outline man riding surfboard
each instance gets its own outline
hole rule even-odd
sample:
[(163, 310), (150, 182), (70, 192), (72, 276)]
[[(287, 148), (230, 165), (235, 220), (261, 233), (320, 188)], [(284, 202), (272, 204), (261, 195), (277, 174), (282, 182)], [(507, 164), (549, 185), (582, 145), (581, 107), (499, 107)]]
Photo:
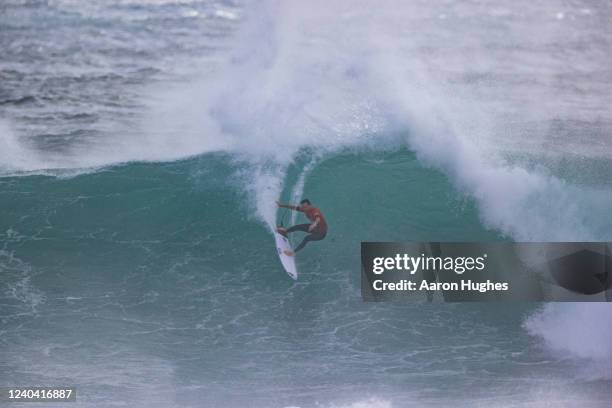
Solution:
[(287, 229), (281, 226), (277, 227), (277, 232), (285, 236), (289, 233), (297, 231), (301, 231), (309, 233), (295, 249), (294, 251), (286, 250), (282, 252), (289, 256), (293, 256), (305, 246), (309, 242), (322, 240), (325, 238), (327, 231), (327, 224), (325, 219), (319, 208), (313, 206), (308, 199), (301, 200), (299, 205), (283, 204), (278, 201), (275, 203), (282, 208), (286, 208), (304, 213), (307, 218), (312, 222), (308, 224), (301, 224), (295, 225)]

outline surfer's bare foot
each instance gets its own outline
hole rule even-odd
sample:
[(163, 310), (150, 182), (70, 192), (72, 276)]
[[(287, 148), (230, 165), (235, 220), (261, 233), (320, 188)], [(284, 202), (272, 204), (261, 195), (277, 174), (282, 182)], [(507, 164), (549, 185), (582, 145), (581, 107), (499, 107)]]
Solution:
[(295, 255), (293, 251), (288, 250), (284, 250), (283, 253), (288, 256), (293, 256)]
[(286, 235), (287, 231), (287, 229), (283, 227), (277, 227), (276, 231), (281, 234)]

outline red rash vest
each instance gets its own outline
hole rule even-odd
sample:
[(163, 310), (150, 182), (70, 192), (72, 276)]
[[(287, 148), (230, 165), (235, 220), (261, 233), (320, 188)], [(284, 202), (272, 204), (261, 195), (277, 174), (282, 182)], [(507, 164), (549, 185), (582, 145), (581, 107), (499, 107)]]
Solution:
[(326, 234), (327, 230), (327, 224), (325, 219), (323, 215), (319, 209), (312, 206), (306, 210), (298, 210), (304, 212), (305, 216), (312, 222), (314, 222), (318, 216), (320, 219), (318, 225), (314, 228), (313, 232), (321, 234)]

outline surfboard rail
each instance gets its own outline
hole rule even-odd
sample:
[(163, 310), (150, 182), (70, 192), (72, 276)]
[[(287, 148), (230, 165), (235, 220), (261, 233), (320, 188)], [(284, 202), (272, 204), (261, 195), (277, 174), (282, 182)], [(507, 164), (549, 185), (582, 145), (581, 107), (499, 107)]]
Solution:
[(295, 262), (295, 256), (289, 256), (284, 253), (285, 250), (293, 251), (290, 243), (287, 237), (277, 232), (274, 232), (277, 251), (280, 260), (285, 270), (289, 276), (295, 280), (298, 278), (298, 274)]

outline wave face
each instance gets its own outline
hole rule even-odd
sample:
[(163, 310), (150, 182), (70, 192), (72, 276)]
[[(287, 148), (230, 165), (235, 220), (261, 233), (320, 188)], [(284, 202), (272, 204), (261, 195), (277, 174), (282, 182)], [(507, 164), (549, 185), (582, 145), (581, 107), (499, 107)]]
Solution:
[[(397, 407), (419, 402), (419, 406), (515, 406), (518, 397), (528, 406), (606, 406), (610, 398), (610, 334), (612, 311), (607, 305), (431, 305), (371, 305), (360, 302), (357, 251), (362, 240), (490, 240), (551, 241), (612, 240), (612, 210), (611, 79), (608, 70), (612, 8), (608, 4), (518, 1), (503, 6), (479, 2), (392, 2), (384, 7), (369, 1), (237, 3), (190, 0), (108, 0), (97, 2), (11, 0), (0, 6), (0, 47), (3, 52), (0, 97), (0, 232), (1, 382), (6, 385), (59, 383), (77, 384), (81, 406), (263, 406)], [(308, 246), (299, 262), (301, 281), (294, 283), (285, 278), (273, 250), (269, 229), (285, 214), (276, 212), (275, 198), (297, 199), (306, 195), (323, 209), (331, 226), (328, 240)]]

